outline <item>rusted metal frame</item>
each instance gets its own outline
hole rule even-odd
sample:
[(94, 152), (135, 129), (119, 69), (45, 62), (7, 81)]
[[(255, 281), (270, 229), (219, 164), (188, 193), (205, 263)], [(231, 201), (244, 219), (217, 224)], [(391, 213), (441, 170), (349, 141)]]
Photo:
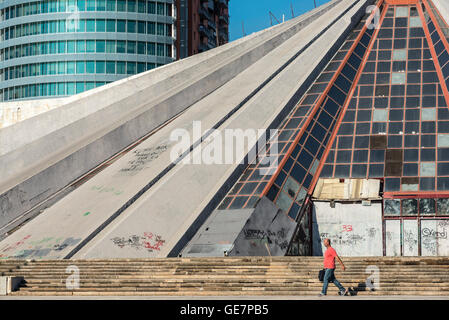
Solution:
[[(275, 173), (270, 180), (263, 191), (262, 196), (266, 195), (274, 183), (291, 154), (316, 114), (321, 108), (327, 97), (330, 90), (334, 84), (336, 80), (340, 75), (342, 71), (364, 34), (367, 28), (366, 23), (355, 40), (353, 44), (347, 53), (344, 60), (341, 63), (339, 67), (323, 93), (308, 116), (306, 121), (282, 160), (277, 169)], [(367, 21), (374, 19), (375, 12), (374, 12), (368, 17)], [(384, 0), (380, 0), (377, 6), (378, 10), (384, 2)], [(367, 50), (368, 53), (368, 47)]]
[(408, 199), (415, 198), (419, 199), (428, 198), (449, 198), (449, 191), (445, 192), (431, 192), (433, 191), (425, 192), (421, 191), (413, 192), (408, 191), (404, 191), (400, 192), (387, 192), (383, 194), (383, 198), (386, 199)]
[(419, 4), (419, 0), (386, 0), (386, 3), (389, 5), (417, 5)]
[[(442, 72), (442, 70), (434, 46), (425, 18), (424, 13), (421, 6), (417, 6), (418, 12), (422, 21), (424, 31), (435, 66), (435, 67), (440, 83), (446, 103), (449, 108), (449, 93), (445, 78)], [(423, 2), (429, 15), (430, 16), (435, 27), (440, 37), (440, 39), (443, 43), (447, 52), (449, 53), (449, 46), (444, 35), (441, 30), (431, 10), (431, 9), (426, 0), (423, 0)]]
[[(435, 5), (432, 0), (426, 0), (426, 1), (429, 5), (429, 7), (434, 8), (442, 22), (444, 23), (446, 28), (449, 28), (449, 25), (448, 24), (442, 16), (441, 13), (440, 13)], [(432, 12), (433, 14), (433, 9)], [(431, 4), (433, 5), (430, 5)]]
[[(330, 139), (327, 147), (324, 152), (320, 163), (312, 180), (311, 185), (309, 189), (309, 195), (315, 187), (320, 175), (322, 169), (325, 164), (325, 160), (328, 155), (337, 136), (338, 131), (345, 114), (356, 89), (364, 68), (367, 62), (371, 51), (377, 38), (380, 28), (379, 28), (372, 34), (371, 40), (361, 64), (355, 78), (351, 88), (349, 92), (337, 122)], [(379, 21), (379, 25), (382, 25), (384, 19), (389, 7), (390, 6), (386, 5)]]

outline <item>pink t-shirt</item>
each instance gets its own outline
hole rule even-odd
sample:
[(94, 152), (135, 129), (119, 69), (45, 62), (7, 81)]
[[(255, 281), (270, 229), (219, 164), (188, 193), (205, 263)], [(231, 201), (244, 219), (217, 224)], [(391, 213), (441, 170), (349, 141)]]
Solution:
[(327, 269), (335, 269), (335, 258), (337, 255), (336, 250), (331, 247), (329, 247), (326, 251), (324, 255), (324, 268)]

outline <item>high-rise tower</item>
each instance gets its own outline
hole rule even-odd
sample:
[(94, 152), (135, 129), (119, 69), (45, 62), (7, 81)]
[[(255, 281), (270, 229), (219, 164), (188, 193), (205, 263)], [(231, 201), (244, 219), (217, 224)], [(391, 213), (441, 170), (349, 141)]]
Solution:
[(11, 1), (5, 0), (0, 2), (0, 101), (72, 95), (138, 73), (172, 62), (176, 59), (176, 52), (174, 48), (175, 32), (175, 8), (172, 0), (147, 1), (143, 0), (69, 0)]

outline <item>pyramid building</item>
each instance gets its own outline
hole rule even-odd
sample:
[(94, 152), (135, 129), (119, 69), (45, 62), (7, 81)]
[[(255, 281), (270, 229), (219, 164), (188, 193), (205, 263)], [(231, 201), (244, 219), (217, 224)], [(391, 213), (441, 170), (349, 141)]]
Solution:
[[(220, 209), (240, 209), (254, 206), (260, 197), (267, 197), (294, 220), (313, 219), (310, 210), (311, 199), (318, 182), (353, 180), (378, 180), (383, 201), (382, 216), (384, 248), (377, 254), (432, 255), (447, 255), (449, 247), (441, 237), (445, 237), (448, 224), (442, 217), (449, 215), (449, 114), (447, 105), (449, 78), (448, 27), (431, 1), (378, 1), (376, 9), (366, 14), (300, 101), (278, 127), (279, 133), (275, 140), (278, 148), (279, 166), (273, 176), (261, 176), (259, 168), (268, 162), (261, 159), (250, 166), (221, 204)], [(334, 231), (335, 240), (345, 243), (345, 237)], [(377, 250), (366, 249), (365, 254), (371, 254)], [(338, 199), (338, 192), (334, 192), (334, 199)], [(346, 225), (352, 227), (349, 218)]]
[[(350, 1), (336, 0), (310, 13), (234, 45), (238, 49), (256, 48), (261, 56), (200, 97), (193, 98), (189, 111), (202, 101), (207, 105), (221, 103), (246, 90), (242, 84), (254, 81), (254, 87), (240, 103), (236, 104), (210, 129), (253, 128), (260, 124), (268, 134), (268, 142), (259, 139), (241, 162), (229, 167), (200, 164), (190, 166), (177, 162), (165, 167), (158, 163), (169, 146), (153, 145), (126, 153), (102, 166), (102, 171), (49, 205), (37, 216), (0, 242), (0, 253), (6, 258), (65, 258), (265, 255), (322, 255), (322, 238), (330, 238), (343, 256), (449, 256), (449, 25), (449, 6), (442, 0), (398, 0)], [(191, 116), (174, 112), (160, 134), (178, 121), (202, 120), (205, 125), (211, 114), (219, 114), (221, 108)], [(207, 130), (198, 143), (194, 142), (180, 158), (194, 152), (210, 136)], [(98, 215), (83, 203), (103, 204)], [(145, 172), (148, 156), (152, 159), (153, 176)], [(306, 30), (315, 22), (321, 24), (321, 29)], [(91, 201), (88, 195), (94, 192), (101, 195)], [(18, 208), (14, 214), (16, 221), (23, 213)], [(11, 218), (5, 225), (16, 226)], [(213, 49), (205, 59), (213, 59)], [(130, 153), (136, 158), (124, 161)], [(123, 160), (127, 167), (118, 165)]]

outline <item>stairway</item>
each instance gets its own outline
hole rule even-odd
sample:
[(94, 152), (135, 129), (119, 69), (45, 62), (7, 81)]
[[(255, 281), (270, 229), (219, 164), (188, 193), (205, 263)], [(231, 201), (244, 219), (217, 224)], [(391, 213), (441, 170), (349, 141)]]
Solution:
[[(239, 258), (190, 258), (83, 260), (41, 260), (37, 261), (11, 260), (0, 261), (0, 274), (4, 276), (23, 276), (25, 280), (20, 290), (11, 295), (84, 295), (88, 296), (127, 295), (139, 296), (143, 295), (186, 296), (300, 296), (317, 295), (320, 291), (322, 284), (316, 277), (322, 266), (322, 257), (241, 257)], [(369, 257), (365, 258), (343, 258), (347, 270), (343, 272), (337, 265), (336, 277), (346, 287), (354, 287), (354, 294), (361, 296), (414, 295), (449, 296), (449, 257)], [(366, 279), (369, 275), (366, 271), (367, 266), (377, 266), (379, 270), (380, 289), (371, 291), (365, 287)], [(66, 280), (71, 274), (65, 270), (69, 266), (79, 267), (80, 289), (71, 290), (66, 289)], [(337, 295), (337, 288), (331, 283), (327, 294), (333, 296)]]

